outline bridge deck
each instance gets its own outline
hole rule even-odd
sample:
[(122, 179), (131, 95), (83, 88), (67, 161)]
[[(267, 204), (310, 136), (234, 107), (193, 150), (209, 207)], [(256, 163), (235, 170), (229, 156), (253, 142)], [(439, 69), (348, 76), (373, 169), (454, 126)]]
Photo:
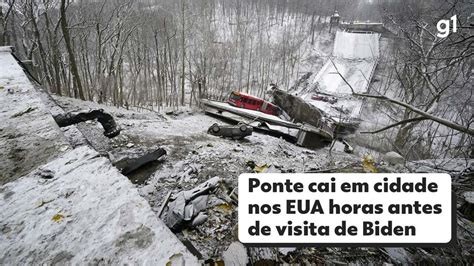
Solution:
[[(338, 73), (339, 72), (351, 86), (355, 92), (362, 93), (367, 92), (376, 67), (378, 63), (379, 53), (379, 42), (380, 34), (376, 33), (354, 33), (337, 31), (333, 52), (334, 59), (328, 60), (317, 75), (312, 79), (310, 83), (315, 85), (308, 91), (302, 92), (300, 96), (308, 102), (329, 114), (334, 120), (338, 121), (340, 117), (347, 119), (358, 119), (362, 106), (362, 102), (351, 95), (352, 92), (349, 86), (341, 77)], [(318, 93), (323, 93), (335, 96), (338, 101), (332, 104), (327, 102), (314, 100), (311, 97)]]

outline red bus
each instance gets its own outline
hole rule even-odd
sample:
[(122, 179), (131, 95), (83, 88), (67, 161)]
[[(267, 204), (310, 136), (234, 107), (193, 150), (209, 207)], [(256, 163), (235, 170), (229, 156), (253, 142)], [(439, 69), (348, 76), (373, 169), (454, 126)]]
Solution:
[(247, 94), (235, 91), (233, 91), (230, 95), (227, 101), (230, 105), (246, 109), (259, 111), (268, 114), (278, 116), (282, 113), (279, 107), (269, 102), (257, 97)]

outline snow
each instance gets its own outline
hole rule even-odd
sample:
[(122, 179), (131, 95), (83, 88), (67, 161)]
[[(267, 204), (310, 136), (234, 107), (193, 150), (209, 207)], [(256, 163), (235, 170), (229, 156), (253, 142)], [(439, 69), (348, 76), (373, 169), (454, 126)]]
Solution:
[[(156, 215), (151, 209), (147, 201), (139, 195), (135, 186), (112, 165), (110, 161), (88, 146), (72, 147), (48, 110), (60, 112), (61, 108), (51, 106), (54, 102), (44, 98), (44, 94), (34, 88), (21, 68), (12, 56), (10, 48), (0, 47), (0, 231), (0, 264), (12, 265), (23, 264), (80, 264), (95, 263), (120, 264), (124, 263), (137, 264), (163, 265), (171, 260), (192, 265), (198, 264), (197, 260)], [(77, 131), (75, 126), (62, 129), (66, 132)], [(102, 138), (102, 129), (98, 129)]]
[(11, 54), (11, 47), (0, 47), (0, 84), (4, 89), (8, 88), (24, 90), (31, 88), (31, 84), (26, 76), (23, 72), (21, 68)]
[(354, 88), (355, 92), (366, 92), (371, 75), (375, 67), (377, 62), (373, 60), (359, 60), (343, 59), (335, 58), (337, 59), (328, 60), (319, 73), (314, 78), (312, 82), (317, 89), (324, 92), (332, 94), (351, 94), (351, 89), (347, 84), (340, 76), (337, 71), (341, 73), (350, 85)]
[[(367, 34), (353, 33), (338, 31), (336, 35), (333, 52), (334, 58), (328, 59), (319, 72), (308, 80), (309, 84), (306, 89), (300, 90), (297, 94), (310, 103), (327, 113), (338, 121), (342, 113), (336, 109), (347, 111), (341, 116), (352, 118), (358, 118), (360, 114), (363, 102), (351, 96), (352, 91), (351, 87), (358, 93), (367, 93), (370, 82), (376, 67), (379, 55), (379, 44), (380, 34)], [(311, 98), (319, 92), (332, 95), (338, 97), (338, 102), (333, 104), (327, 102), (314, 100)]]
[(22, 69), (11, 55), (9, 47), (0, 47), (0, 159), (0, 185), (12, 181), (29, 172), (34, 168), (49, 161), (54, 158), (63, 151), (69, 148), (69, 145), (60, 132), (58, 127), (51, 116), (47, 111), (38, 94), (34, 89)]
[[(120, 263), (165, 265), (174, 254), (182, 254), (186, 264), (197, 264), (196, 260), (162, 222), (152, 212), (147, 202), (141, 197), (131, 183), (112, 166), (109, 161), (87, 146), (83, 146), (70, 151), (20, 179), (2, 187), (2, 201), (0, 201), (0, 220), (3, 233), (0, 237), (0, 263), (7, 264), (51, 263), (56, 262), (75, 264), (103, 261), (112, 264)], [(39, 173), (47, 171), (54, 176), (50, 179), (43, 179)], [(57, 222), (52, 218), (58, 215), (60, 217)]]
[(339, 58), (353, 59), (364, 58), (372, 58), (370, 59), (378, 58), (380, 53), (379, 50), (379, 44), (380, 34), (376, 33), (353, 33), (342, 31), (337, 31), (336, 34), (335, 42), (333, 51), (333, 55)]
[[(162, 160), (146, 182), (138, 187), (139, 192), (148, 202), (155, 213), (159, 212), (165, 195), (195, 188), (199, 184), (215, 176), (221, 177), (228, 190), (219, 188), (209, 196), (208, 207), (204, 212), (208, 217), (203, 223), (195, 228), (187, 228), (176, 234), (178, 238), (187, 240), (206, 258), (224, 258), (224, 253), (238, 238), (233, 232), (237, 223), (236, 215), (237, 207), (233, 204), (226, 205), (228, 210), (224, 211), (216, 206), (228, 201), (222, 196), (237, 187), (238, 176), (242, 173), (252, 171), (246, 165), (247, 161), (254, 161), (257, 165), (268, 164), (279, 170), (300, 172), (310, 170), (347, 167), (346, 170), (358, 169), (362, 156), (370, 154), (379, 161), (375, 151), (354, 145), (354, 154), (343, 154), (343, 145), (337, 142), (330, 155), (327, 147), (313, 151), (296, 146), (280, 139), (255, 132), (244, 140), (236, 141), (213, 136), (206, 133), (208, 127), (214, 123), (223, 122), (190, 109), (181, 110), (172, 115), (160, 115), (153, 112), (144, 111), (140, 113), (119, 108), (105, 106), (57, 96), (58, 101), (69, 110), (83, 109), (87, 106), (96, 108), (102, 107), (115, 116), (117, 121), (123, 128), (121, 135), (111, 141), (114, 145), (110, 155), (121, 149), (133, 151), (153, 147), (164, 147), (169, 154)], [(369, 256), (390, 260), (373, 249), (353, 250), (338, 249), (328, 251), (327, 256), (316, 253), (330, 260), (348, 254), (359, 252), (357, 256)], [(396, 169), (386, 165), (380, 165), (381, 171), (396, 172), (404, 172), (409, 171), (400, 165)], [(299, 254), (308, 257), (311, 253), (308, 249), (302, 248), (287, 254), (292, 256)], [(98, 126), (91, 123), (83, 126), (91, 128)], [(126, 148), (127, 143), (134, 143), (134, 148)], [(279, 250), (283, 254), (292, 250)], [(396, 258), (396, 254), (389, 253)]]
[[(244, 49), (244, 55), (243, 73), (247, 73), (248, 69), (247, 55), (251, 49), (253, 57), (251, 65), (251, 86), (247, 89), (247, 79), (243, 79), (243, 83), (241, 89), (260, 97), (265, 97), (260, 89), (270, 83), (278, 84), (280, 88), (284, 90), (290, 87), (301, 75), (314, 69), (322, 66), (324, 62), (323, 57), (329, 55), (332, 50), (332, 38), (328, 31), (320, 28), (322, 23), (329, 23), (330, 17), (316, 15), (312, 21), (312, 14), (301, 14), (289, 12), (281, 16), (276, 16), (272, 10), (248, 10), (248, 14), (239, 15), (222, 11), (227, 7), (221, 3), (218, 3), (209, 26), (210, 32), (202, 36), (198, 35), (200, 41), (211, 41), (220, 44), (217, 51), (232, 56), (236, 56)], [(268, 79), (258, 80), (256, 74), (259, 63), (255, 58), (265, 57), (265, 62), (269, 63), (267, 71), (269, 75)], [(216, 67), (221, 68), (232, 76), (228, 69), (224, 67), (224, 62), (239, 64), (240, 57), (234, 61), (230, 60), (224, 56), (221, 60), (216, 63)], [(234, 46), (236, 40), (246, 35), (247, 40), (236, 48)], [(235, 78), (227, 89), (236, 89), (238, 85), (238, 78), (235, 74)], [(317, 24), (313, 38), (311, 22)], [(257, 38), (259, 42), (264, 40), (264, 45), (260, 47), (255, 45)], [(283, 63), (282, 59), (290, 54), (292, 59)], [(202, 29), (207, 31), (208, 27)], [(238, 23), (240, 17), (240, 25)]]
[[(157, 120), (157, 113), (144, 111), (135, 115), (131, 112), (121, 108), (109, 107), (57, 96), (57, 101), (69, 110), (84, 109), (85, 106), (103, 107), (115, 117), (117, 122), (123, 129), (120, 135), (112, 140), (107, 152), (114, 157), (118, 157), (126, 151), (133, 153), (138, 151), (154, 149), (160, 147), (166, 149), (168, 153), (149, 174), (145, 183), (139, 185), (139, 192), (149, 203), (155, 213), (159, 213), (164, 198), (170, 191), (175, 195), (181, 191), (193, 189), (197, 185), (215, 176), (219, 176), (230, 189), (237, 186), (238, 177), (241, 173), (251, 171), (246, 165), (247, 161), (254, 161), (257, 165), (268, 164), (283, 170), (300, 172), (305, 170), (325, 168), (331, 158), (328, 154), (328, 148), (315, 151), (296, 146), (281, 139), (255, 132), (251, 136), (239, 141), (213, 136), (206, 133), (208, 128), (215, 123), (223, 124), (223, 122), (199, 112), (192, 111), (188, 109), (174, 112), (178, 115), (166, 115)], [(212, 207), (214, 201), (227, 202), (226, 198), (228, 191), (220, 189), (209, 196), (208, 207), (204, 212), (208, 217), (206, 221), (195, 229), (186, 229), (176, 235), (181, 239), (187, 239), (206, 258), (221, 256), (231, 243), (238, 240), (232, 233), (238, 220), (233, 218), (236, 214), (237, 206), (230, 204), (231, 209), (224, 212), (217, 207)], [(349, 161), (360, 161), (360, 157), (333, 150), (335, 165), (345, 164)], [(96, 125), (85, 123), (84, 127), (95, 129)], [(126, 148), (127, 143), (133, 143), (134, 147)], [(94, 134), (95, 138), (101, 137), (100, 129), (98, 134)], [(98, 141), (92, 140), (93, 146)], [(135, 181), (135, 176), (129, 178)]]
[[(376, 65), (376, 61), (370, 60), (359, 60), (333, 59), (333, 61), (328, 61), (321, 70), (314, 78), (311, 82), (312, 89), (304, 92), (300, 92), (300, 96), (308, 102), (324, 111), (337, 120), (341, 114), (336, 108), (347, 110), (347, 114), (343, 114), (344, 117), (358, 118), (362, 107), (362, 101), (351, 96), (352, 91), (345, 81), (338, 75), (335, 66), (336, 64), (337, 69), (354, 89), (358, 93), (365, 93), (369, 85), (369, 80)], [(314, 100), (311, 97), (320, 92), (336, 96), (338, 99), (337, 103), (332, 104), (327, 102)]]
[[(124, 109), (93, 104), (97, 107), (103, 107), (115, 117), (117, 122), (123, 129), (120, 135), (112, 140), (107, 153), (116, 157), (126, 151), (131, 153), (163, 147), (169, 153), (150, 171), (146, 181), (138, 185), (140, 195), (146, 199), (155, 213), (159, 213), (164, 198), (170, 191), (175, 195), (181, 191), (193, 189), (199, 184), (216, 176), (220, 177), (230, 190), (220, 188), (209, 196), (208, 207), (204, 212), (208, 217), (204, 223), (192, 229), (186, 229), (176, 235), (181, 239), (186, 239), (206, 258), (221, 256), (231, 243), (238, 240), (233, 231), (237, 223), (236, 215), (237, 206), (229, 202), (228, 210), (221, 210), (214, 202), (227, 203), (228, 192), (237, 186), (238, 176), (242, 173), (251, 171), (247, 165), (248, 160), (260, 165), (267, 164), (280, 170), (300, 172), (313, 169), (330, 168), (360, 161), (360, 154), (351, 155), (335, 149), (332, 152), (332, 156), (328, 156), (328, 147), (315, 151), (296, 146), (282, 139), (254, 132), (251, 136), (239, 141), (214, 136), (206, 133), (208, 128), (215, 123), (224, 124), (223, 122), (207, 115), (187, 109), (174, 112), (178, 115), (166, 115), (157, 120), (157, 113), (144, 111), (136, 115)], [(57, 96), (57, 101), (69, 110), (83, 109), (86, 105), (91, 107), (91, 103)], [(84, 127), (96, 129), (95, 124), (85, 124)], [(127, 143), (133, 143), (134, 147), (126, 148)], [(100, 128), (99, 133), (90, 136), (101, 137)], [(168, 212), (166, 208), (162, 218)], [(92, 139), (90, 143), (98, 143)], [(130, 180), (136, 180), (131, 175)]]

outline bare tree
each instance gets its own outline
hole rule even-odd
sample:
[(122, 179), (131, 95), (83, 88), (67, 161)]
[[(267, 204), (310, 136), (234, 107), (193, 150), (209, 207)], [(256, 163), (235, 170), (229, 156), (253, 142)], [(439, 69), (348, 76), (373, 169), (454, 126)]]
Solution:
[(61, 29), (63, 33), (65, 43), (67, 52), (69, 57), (69, 62), (75, 90), (77, 94), (81, 100), (85, 100), (85, 98), (79, 72), (74, 54), (73, 46), (70, 35), (67, 21), (66, 12), (66, 0), (61, 0), (60, 6), (61, 22)]
[(7, 42), (7, 38), (9, 17), (12, 12), (13, 9), (15, 4), (15, 0), (10, 0), (8, 1), (7, 2), (7, 7), (8, 5), (6, 12), (3, 11), (3, 7), (4, 6), (0, 5), (0, 46), (2, 46), (8, 44)]

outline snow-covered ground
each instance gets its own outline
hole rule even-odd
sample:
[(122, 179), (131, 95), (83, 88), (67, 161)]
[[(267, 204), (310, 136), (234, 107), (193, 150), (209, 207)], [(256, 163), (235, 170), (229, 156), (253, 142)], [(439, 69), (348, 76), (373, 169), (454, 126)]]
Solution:
[[(165, 115), (149, 111), (128, 110), (57, 96), (56, 101), (68, 111), (91, 108), (102, 108), (113, 115), (123, 130), (119, 136), (110, 140), (102, 137), (102, 128), (96, 122), (81, 123), (78, 127), (85, 132), (93, 146), (108, 152), (110, 157), (116, 157), (127, 152), (131, 154), (163, 147), (169, 152), (149, 173), (148, 178), (134, 190), (132, 184), (116, 171), (106, 159), (87, 147), (80, 147), (67, 152), (55, 160), (26, 176), (1, 188), (4, 200), (0, 204), (2, 211), (0, 218), (11, 226), (7, 227), (2, 223), (3, 231), (20, 236), (14, 241), (10, 239), (0, 241), (9, 256), (4, 262), (18, 262), (10, 257), (23, 254), (20, 247), (29, 252), (21, 262), (28, 263), (31, 257), (43, 262), (60, 262), (80, 263), (84, 261), (112, 263), (127, 262), (134, 264), (164, 264), (172, 257), (177, 260), (190, 259), (185, 265), (192, 264), (195, 260), (176, 239), (176, 237), (194, 247), (205, 258), (221, 259), (225, 250), (236, 241), (237, 205), (229, 199), (229, 193), (237, 187), (237, 178), (241, 173), (253, 171), (246, 162), (252, 161), (260, 166), (267, 165), (279, 171), (298, 172), (321, 169), (346, 169), (341, 171), (361, 171), (361, 158), (366, 154), (372, 154), (379, 163), (381, 157), (372, 151), (356, 146), (354, 155), (342, 152), (343, 146), (338, 142), (330, 154), (328, 147), (317, 150), (309, 150), (296, 146), (278, 138), (256, 133), (241, 141), (219, 138), (206, 133), (208, 127), (214, 123), (223, 123), (196, 110), (187, 109)], [(203, 224), (193, 227), (186, 227), (175, 235), (162, 228), (163, 223), (157, 217), (164, 199), (169, 192), (173, 194), (190, 189), (215, 176), (221, 177), (223, 184), (209, 196), (205, 213), (208, 217)], [(349, 261), (379, 263), (402, 260), (412, 262), (417, 260), (403, 250), (367, 248), (361, 249), (317, 249), (299, 248), (288, 251), (275, 249), (264, 249), (269, 254), (279, 254), (277, 258), (292, 261), (318, 261), (315, 257), (323, 258), (327, 261)], [(377, 164), (380, 171), (406, 171), (404, 167), (394, 168)], [(31, 223), (14, 222), (23, 219), (22, 213), (31, 218)], [(18, 212), (13, 207), (19, 200), (29, 204), (20, 205)], [(26, 240), (37, 245), (25, 247)], [(41, 259), (47, 252), (52, 255), (45, 259)], [(155, 260), (139, 260), (152, 256)], [(81, 225), (81, 230), (75, 231), (76, 225)], [(36, 232), (29, 233), (34, 224)], [(150, 238), (159, 241), (150, 243)], [(81, 251), (72, 254), (77, 248)], [(81, 243), (78, 247), (72, 243)], [(163, 252), (171, 255), (162, 256)], [(147, 211), (151, 208), (154, 214)], [(249, 248), (248, 252), (256, 252)], [(71, 129), (63, 128), (66, 132)]]
[[(174, 194), (193, 188), (212, 177), (219, 176), (223, 181), (225, 187), (210, 195), (205, 213), (208, 217), (204, 223), (196, 227), (186, 227), (176, 235), (181, 239), (188, 241), (206, 258), (218, 259), (231, 243), (238, 240), (235, 232), (237, 221), (237, 206), (226, 197), (231, 190), (237, 187), (237, 179), (240, 174), (253, 171), (247, 165), (247, 161), (253, 161), (260, 166), (266, 164), (280, 171), (299, 172), (320, 169), (341, 168), (348, 166), (347, 172), (359, 171), (361, 158), (366, 154), (370, 154), (380, 163), (382, 156), (371, 150), (356, 146), (354, 155), (342, 153), (343, 145), (337, 142), (333, 152), (329, 155), (329, 147), (317, 150), (310, 150), (299, 147), (277, 138), (257, 133), (240, 141), (236, 141), (213, 136), (206, 133), (208, 127), (214, 123), (224, 123), (194, 110), (186, 110), (156, 119), (156, 113), (145, 111), (132, 116), (132, 111), (110, 107), (105, 107), (107, 111), (115, 115), (118, 122), (124, 129), (118, 140), (114, 149), (122, 149), (129, 143), (135, 144), (130, 150), (153, 146), (161, 146), (167, 150), (168, 154), (158, 167), (150, 174), (150, 178), (143, 184), (139, 186), (139, 192), (149, 203), (155, 212), (159, 211), (164, 198), (170, 191)], [(328, 261), (340, 261), (342, 257), (347, 258), (354, 256), (362, 259), (361, 264), (377, 261), (381, 264), (386, 256), (385, 261), (416, 262), (421, 252), (415, 250), (416, 256), (403, 249), (370, 249), (352, 249), (346, 253), (345, 249), (318, 250), (301, 248), (291, 255), (307, 259), (316, 254), (329, 253), (323, 256)], [(66, 98), (57, 98), (61, 105), (67, 103), (68, 108), (77, 109), (84, 105), (99, 107), (99, 105)], [(401, 166), (396, 167), (377, 164), (379, 171), (404, 172), (409, 171)], [(464, 169), (470, 164), (460, 159), (455, 170)], [(442, 170), (429, 167), (418, 170), (425, 172), (437, 172)], [(468, 245), (465, 232), (461, 229), (458, 236)], [(410, 164), (412, 170), (417, 171), (418, 166)], [(453, 166), (442, 165), (447, 169), (453, 170)], [(93, 123), (87, 127), (96, 127)]]
[[(330, 154), (329, 147), (317, 150), (310, 150), (293, 145), (281, 139), (262, 134), (255, 133), (243, 140), (237, 141), (213, 136), (206, 133), (209, 126), (215, 123), (225, 124), (223, 122), (205, 115), (198, 110), (185, 109), (166, 115), (148, 111), (133, 111), (62, 97), (55, 98), (67, 111), (88, 108), (103, 108), (114, 116), (123, 130), (120, 136), (111, 140), (101, 138), (101, 126), (94, 122), (81, 124), (81, 130), (90, 130), (90, 142), (99, 143), (92, 138), (101, 139), (100, 148), (105, 148), (112, 157), (128, 152), (132, 154), (163, 147), (169, 153), (151, 169), (146, 169), (147, 179), (137, 184), (139, 193), (148, 203), (157, 215), (160, 210), (163, 202), (169, 192), (175, 195), (181, 191), (191, 189), (211, 178), (217, 176), (221, 178), (223, 185), (210, 195), (204, 212), (208, 217), (203, 224), (193, 227), (187, 227), (176, 233), (178, 238), (189, 243), (205, 258), (220, 259), (224, 251), (234, 242), (238, 240), (235, 232), (237, 224), (237, 205), (229, 199), (229, 193), (237, 187), (237, 178), (242, 173), (253, 171), (247, 164), (250, 160), (260, 166), (267, 165), (278, 171), (291, 172), (300, 172), (321, 169), (339, 169), (350, 172), (361, 171), (361, 158), (366, 154), (371, 154), (378, 163), (383, 157), (371, 150), (356, 146), (354, 155), (343, 153), (343, 144), (337, 143)], [(391, 261), (417, 261), (411, 254), (400, 256), (398, 252), (406, 252), (402, 249), (389, 249), (383, 252), (379, 249), (340, 249), (320, 250), (301, 248), (291, 253), (293, 258), (309, 259), (313, 256), (322, 256), (328, 261), (341, 261), (341, 256), (352, 261), (362, 259), (361, 263)], [(408, 171), (402, 166), (395, 167), (377, 164), (379, 171), (402, 172)], [(137, 176), (129, 176), (133, 182)], [(284, 253), (277, 256), (282, 257)]]
[[(131, 115), (134, 111), (128, 111), (122, 108), (108, 107), (88, 102), (61, 97), (56, 97), (57, 101), (68, 110), (84, 109), (85, 105), (92, 107), (102, 107), (114, 116), (123, 130), (119, 136), (111, 140), (102, 140), (108, 142), (108, 153), (113, 157), (119, 157), (126, 152), (137, 153), (162, 147), (169, 153), (150, 171), (146, 170), (148, 179), (144, 183), (137, 179), (144, 177), (135, 175), (130, 176), (131, 181), (139, 183), (139, 192), (149, 203), (154, 211), (159, 212), (164, 198), (170, 191), (174, 194), (181, 191), (191, 189), (210, 178), (218, 176), (229, 190), (236, 188), (238, 177), (241, 173), (253, 171), (247, 166), (247, 162), (252, 161), (261, 166), (266, 164), (280, 171), (297, 172), (329, 168), (340, 167), (359, 162), (366, 150), (357, 150), (354, 155), (343, 153), (343, 144), (337, 143), (329, 157), (329, 147), (318, 150), (309, 150), (289, 143), (282, 139), (254, 132), (251, 136), (239, 141), (217, 137), (207, 134), (207, 130), (213, 123), (226, 124), (195, 110), (184, 110), (175, 114), (160, 116), (153, 112), (145, 111)], [(220, 187), (217, 192), (210, 196), (206, 213), (209, 217), (203, 224), (195, 228), (186, 228), (177, 234), (180, 239), (190, 241), (205, 258), (219, 258), (223, 251), (238, 237), (232, 233), (237, 223), (237, 206), (227, 199), (229, 191)], [(100, 136), (100, 126), (91, 123), (82, 125), (98, 133), (90, 136)], [(226, 203), (215, 205), (216, 202)], [(101, 148), (106, 144), (101, 143)]]
[[(333, 37), (326, 28), (322, 28), (322, 23), (329, 21), (329, 17), (290, 13), (283, 14), (276, 16), (274, 12), (269, 10), (248, 10), (250, 15), (246, 16), (222, 12), (223, 8), (218, 7), (215, 11), (214, 18), (211, 23), (215, 43), (222, 44), (222, 47), (230, 50), (229, 56), (237, 56), (244, 48), (243, 65), (243, 73), (246, 74), (250, 71), (250, 81), (251, 85), (248, 89), (246, 77), (243, 81), (242, 90), (262, 98), (266, 96), (262, 92), (261, 88), (266, 86), (270, 83), (276, 83), (281, 89), (286, 90), (302, 75), (307, 72), (316, 72), (323, 65), (325, 57), (331, 54)], [(262, 57), (264, 62), (269, 64), (265, 70), (268, 74), (268, 80), (261, 80), (259, 71), (263, 71), (258, 67), (261, 63), (258, 58)], [(235, 81), (228, 89), (240, 89)], [(235, 45), (235, 41), (244, 37), (243, 44)], [(248, 52), (251, 51), (251, 64), (247, 60)], [(237, 73), (232, 73), (232, 79), (238, 80)], [(260, 47), (254, 44), (258, 42), (265, 42)], [(236, 61), (229, 59), (225, 61), (238, 63), (240, 59)], [(250, 70), (246, 67), (251, 66)]]

